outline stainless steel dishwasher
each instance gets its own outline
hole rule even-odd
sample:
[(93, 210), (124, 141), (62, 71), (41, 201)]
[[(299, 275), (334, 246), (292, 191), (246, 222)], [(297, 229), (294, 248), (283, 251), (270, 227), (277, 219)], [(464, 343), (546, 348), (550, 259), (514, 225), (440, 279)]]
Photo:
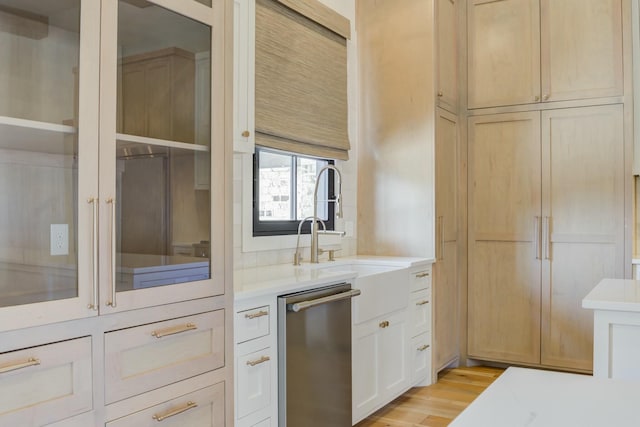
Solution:
[(279, 426), (300, 427), (350, 427), (352, 422), (351, 329), (351, 298), (360, 294), (360, 290), (351, 288), (349, 282), (292, 294), (278, 296), (278, 364)]

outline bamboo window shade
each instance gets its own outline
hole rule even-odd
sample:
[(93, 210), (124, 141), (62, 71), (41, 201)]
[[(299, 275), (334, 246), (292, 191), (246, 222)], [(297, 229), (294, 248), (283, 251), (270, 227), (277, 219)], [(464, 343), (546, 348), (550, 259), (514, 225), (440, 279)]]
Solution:
[(255, 52), (255, 116), (256, 144), (267, 147), (320, 158), (347, 160), (350, 147), (347, 124), (347, 57), (346, 38), (275, 0), (256, 0)]

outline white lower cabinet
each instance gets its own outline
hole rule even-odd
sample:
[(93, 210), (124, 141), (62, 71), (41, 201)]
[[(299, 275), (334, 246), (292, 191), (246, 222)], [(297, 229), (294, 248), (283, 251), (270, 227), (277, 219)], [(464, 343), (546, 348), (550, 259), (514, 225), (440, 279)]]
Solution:
[(275, 379), (271, 378), (272, 363), (276, 363), (271, 348), (266, 348), (249, 354), (237, 357), (237, 375), (238, 399), (237, 403), (238, 413), (238, 418), (242, 418), (252, 413), (265, 408), (271, 403), (271, 389), (272, 383)]
[(162, 403), (107, 423), (106, 427), (147, 427), (157, 426), (160, 421), (163, 427), (221, 427), (225, 426), (224, 405), (224, 384), (220, 383), (209, 387), (168, 400)]
[(0, 354), (0, 388), (3, 392), (0, 401), (0, 425), (17, 426), (46, 425), (93, 410), (92, 387), (92, 348), (91, 337), (83, 337), (60, 342), (6, 352)]
[(411, 379), (412, 385), (423, 386), (432, 384), (432, 311), (433, 304), (432, 297), (432, 281), (431, 276), (432, 270), (430, 266), (429, 268), (412, 271), (412, 292), (410, 298), (410, 303), (409, 310), (411, 314), (411, 343), (410, 347), (411, 359)]
[(277, 332), (276, 300), (275, 295), (267, 298), (260, 298), (236, 303), (234, 319), (235, 363), (235, 427), (262, 427), (277, 426), (277, 416), (278, 406), (277, 395), (278, 391), (277, 368)]
[(354, 325), (352, 354), (353, 366), (353, 423), (356, 423), (406, 390), (410, 385), (410, 371), (409, 346), (408, 342), (409, 334), (407, 318), (409, 313), (405, 309), (388, 314), (358, 325)]
[(107, 404), (129, 397), (224, 366), (224, 309), (211, 312), (164, 321), (116, 331), (105, 334), (105, 398)]

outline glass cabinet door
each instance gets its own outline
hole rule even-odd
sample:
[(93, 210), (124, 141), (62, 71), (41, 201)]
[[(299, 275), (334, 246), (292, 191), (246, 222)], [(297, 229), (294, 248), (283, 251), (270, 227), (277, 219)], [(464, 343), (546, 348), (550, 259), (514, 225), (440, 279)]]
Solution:
[[(176, 2), (176, 11), (146, 1), (134, 0), (118, 0), (117, 5), (117, 33), (110, 35), (117, 43), (111, 50), (117, 52), (115, 76), (115, 118), (110, 118), (116, 134), (102, 133), (116, 142), (109, 154), (109, 168), (114, 171), (108, 184), (113, 195), (109, 214), (112, 220), (109, 247), (111, 261), (106, 302), (107, 309), (127, 309), (211, 295), (211, 208), (209, 187), (211, 155), (211, 94), (212, 10), (193, 0)], [(135, 294), (147, 294), (143, 304)]]
[[(0, 331), (90, 315), (92, 306), (91, 265), (79, 269), (79, 253), (81, 248), (91, 249), (92, 216), (79, 218), (91, 210), (86, 201), (80, 201), (80, 194), (97, 194), (97, 178), (87, 179), (81, 189), (79, 175), (85, 173), (85, 165), (79, 166), (82, 162), (97, 160), (96, 145), (91, 150), (87, 138), (92, 119), (97, 122), (97, 108), (85, 110), (83, 117), (79, 116), (81, 80), (84, 88), (92, 85), (91, 77), (84, 75), (85, 66), (81, 65), (80, 58), (84, 52), (96, 52), (98, 47), (82, 40), (93, 22), (99, 23), (97, 2), (89, 0), (0, 0)], [(83, 59), (91, 62), (91, 53)], [(20, 316), (23, 311), (32, 316)], [(97, 89), (97, 79), (92, 86)]]

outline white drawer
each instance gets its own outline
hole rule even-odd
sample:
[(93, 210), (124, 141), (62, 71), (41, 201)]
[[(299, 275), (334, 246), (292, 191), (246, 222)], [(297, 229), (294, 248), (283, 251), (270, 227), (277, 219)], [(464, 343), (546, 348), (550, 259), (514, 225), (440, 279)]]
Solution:
[(254, 426), (252, 427), (271, 427), (271, 420), (270, 418), (259, 422), (260, 423), (254, 424)]
[(271, 376), (273, 359), (273, 355), (270, 348), (266, 348), (255, 352), (237, 357), (237, 378), (236, 383), (237, 389), (236, 393), (237, 399), (237, 418), (242, 418), (252, 413), (260, 410), (270, 405), (271, 401), (271, 388), (272, 380)]
[(432, 269), (430, 265), (429, 267), (415, 271), (411, 272), (411, 292), (429, 288), (431, 287), (432, 279)]
[(419, 291), (411, 294), (412, 323), (412, 327), (413, 327), (411, 336), (413, 336), (430, 331), (431, 327), (432, 305), (430, 288)]
[(224, 366), (224, 309), (202, 314), (165, 321), (112, 332), (105, 334), (105, 402), (110, 403), (170, 384)]
[(412, 346), (412, 382), (422, 381), (428, 378), (430, 383), (432, 353), (431, 338), (430, 333), (425, 333), (415, 337), (411, 340)]
[(0, 354), (0, 390), (2, 390), (0, 401), (0, 426), (40, 426), (62, 420), (92, 410), (92, 349), (90, 336), (67, 341), (39, 346)]
[(235, 315), (234, 330), (235, 328), (235, 343), (241, 343), (253, 339), (264, 336), (269, 334), (270, 314), (269, 305), (237, 312)]
[(224, 382), (175, 398), (125, 417), (107, 423), (105, 427), (154, 427), (158, 426), (167, 427), (223, 427), (225, 423), (224, 410)]

